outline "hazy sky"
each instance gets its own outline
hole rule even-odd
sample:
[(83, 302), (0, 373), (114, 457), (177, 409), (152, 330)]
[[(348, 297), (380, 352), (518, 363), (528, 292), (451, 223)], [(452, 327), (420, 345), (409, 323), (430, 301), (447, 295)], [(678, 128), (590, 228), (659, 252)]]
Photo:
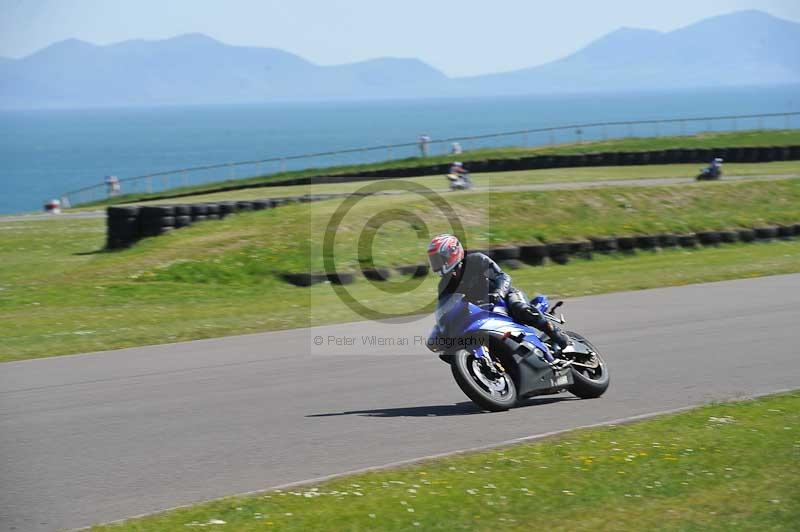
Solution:
[(133, 38), (160, 39), (196, 31), (230, 44), (276, 47), (291, 51), (319, 64), (337, 64), (381, 56), (418, 57), (450, 75), (466, 75), (528, 67), (562, 57), (610, 31), (623, 26), (670, 30), (713, 15), (744, 9), (759, 9), (789, 20), (800, 21), (800, 0), (580, 0), (458, 0), (284, 0), (0, 0), (0, 56), (21, 57), (54, 42), (72, 37), (103, 45)]

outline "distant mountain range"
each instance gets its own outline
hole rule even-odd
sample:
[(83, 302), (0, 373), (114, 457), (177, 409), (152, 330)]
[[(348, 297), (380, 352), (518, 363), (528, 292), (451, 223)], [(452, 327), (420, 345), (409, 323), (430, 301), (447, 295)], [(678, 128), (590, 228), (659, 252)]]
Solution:
[(629, 89), (634, 90), (683, 88), (728, 85), (748, 85), (787, 84), (800, 82), (800, 24), (780, 19), (759, 11), (743, 11), (706, 19), (690, 26), (666, 33), (651, 30), (623, 28), (608, 34), (568, 57), (540, 66), (511, 72), (467, 78), (461, 81), (472, 89), (485, 93), (514, 93)]
[(573, 54), (551, 63), (516, 71), (452, 79), (418, 59), (382, 58), (335, 66), (318, 66), (290, 52), (269, 48), (230, 46), (198, 33), (158, 41), (132, 40), (102, 47), (74, 39), (59, 42), (21, 59), (0, 58), (0, 108), (50, 108), (293, 101), (311, 101), (493, 95), (620, 90), (628, 91), (716, 86), (800, 84), (800, 25), (757, 11), (743, 11), (707, 19), (668, 33), (651, 30), (623, 28), (606, 35)]

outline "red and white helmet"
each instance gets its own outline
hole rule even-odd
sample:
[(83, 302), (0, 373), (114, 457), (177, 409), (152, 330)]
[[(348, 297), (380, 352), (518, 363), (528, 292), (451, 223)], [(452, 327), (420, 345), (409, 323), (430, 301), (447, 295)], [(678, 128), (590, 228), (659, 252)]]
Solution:
[(460, 242), (455, 236), (448, 234), (441, 234), (433, 238), (428, 249), (428, 256), (431, 268), (434, 272), (443, 275), (450, 273), (464, 258), (464, 250)]

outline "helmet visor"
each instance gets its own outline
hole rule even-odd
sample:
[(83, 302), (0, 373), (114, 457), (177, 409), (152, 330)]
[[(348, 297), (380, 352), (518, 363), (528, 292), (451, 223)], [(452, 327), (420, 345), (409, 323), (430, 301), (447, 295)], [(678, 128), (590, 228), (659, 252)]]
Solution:
[(444, 259), (440, 253), (436, 252), (433, 252), (428, 255), (429, 261), (432, 271), (441, 275), (443, 271), (445, 264)]

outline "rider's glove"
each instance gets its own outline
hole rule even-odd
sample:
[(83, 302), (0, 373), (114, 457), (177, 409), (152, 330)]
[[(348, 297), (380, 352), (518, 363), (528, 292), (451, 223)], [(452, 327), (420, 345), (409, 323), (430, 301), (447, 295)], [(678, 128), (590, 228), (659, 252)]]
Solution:
[(488, 296), (488, 300), (491, 304), (495, 305), (502, 299), (501, 295), (496, 292), (490, 292)]

